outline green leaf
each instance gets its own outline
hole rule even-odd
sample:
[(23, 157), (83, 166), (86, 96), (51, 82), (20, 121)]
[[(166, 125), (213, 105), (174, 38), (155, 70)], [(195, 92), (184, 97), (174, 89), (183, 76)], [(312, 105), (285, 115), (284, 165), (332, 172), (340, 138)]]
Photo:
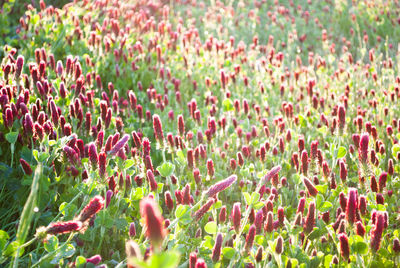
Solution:
[(176, 218), (180, 218), (182, 217), (189, 211), (190, 207), (187, 205), (178, 205), (177, 209), (175, 211), (175, 216)]
[[(13, 242), (9, 244), (6, 248), (3, 253), (3, 255), (7, 257), (11, 256), (15, 256), (16, 254), (17, 248), (18, 250), (19, 245), (18, 241), (13, 241)], [(22, 252), (20, 252), (20, 255), (22, 255)]]
[(157, 168), (157, 169), (161, 175), (161, 176), (166, 177), (171, 176), (173, 173), (175, 169), (175, 166), (170, 162), (164, 162), (162, 165)]
[(176, 251), (167, 251), (169, 252), (164, 252), (152, 255), (149, 260), (145, 261), (143, 261), (136, 259), (132, 259), (132, 263), (138, 267), (147, 268), (155, 268), (159, 267), (168, 268), (174, 268), (178, 266), (180, 259), (180, 254)]
[(41, 152), (40, 154), (39, 152), (39, 156), (38, 161), (43, 163), (44, 162), (47, 160), (50, 155), (48, 154), (50, 153), (45, 152)]
[(330, 201), (325, 201), (319, 209), (321, 212), (325, 212), (327, 211), (333, 206), (332, 203), (328, 202)]
[(393, 144), (392, 151), (392, 156), (395, 158), (397, 158), (397, 155), (400, 150), (400, 146), (399, 144), (395, 144), (394, 146)]
[(222, 102), (224, 112), (234, 111), (234, 107), (232, 102), (231, 99), (228, 98), (224, 100), (223, 103)]
[(19, 133), (17, 132), (9, 132), (11, 133), (7, 133), (5, 136), (7, 141), (12, 144), (16, 143), (18, 136)]
[(322, 231), (317, 227), (314, 227), (313, 231), (309, 234), (308, 238), (311, 240), (313, 240), (320, 237), (322, 235)]
[(125, 166), (124, 164), (125, 169), (128, 169), (134, 165), (134, 160), (130, 159), (129, 159), (125, 161)]
[(243, 193), (245, 200), (246, 204), (249, 205), (251, 204), (251, 197), (249, 193), (245, 192), (243, 192)]
[(340, 148), (339, 146), (337, 157), (338, 159), (341, 158), (345, 157), (347, 153), (347, 151), (345, 147), (341, 146)]
[(253, 205), (254, 209), (258, 210), (265, 206), (266, 205), (262, 202), (258, 202)]
[(82, 256), (78, 256), (75, 261), (75, 264), (76, 268), (84, 268), (86, 263), (86, 258)]
[(232, 259), (236, 252), (233, 248), (229, 247), (226, 247), (222, 249), (222, 254), (224, 258), (228, 259)]
[(58, 264), (60, 260), (65, 258), (69, 258), (75, 254), (75, 248), (72, 244), (68, 244), (66, 245), (65, 245), (60, 248), (59, 249), (57, 254), (55, 257), (51, 262), (51, 264)]
[(323, 196), (320, 194), (318, 194), (315, 199), (316, 203), (316, 206), (318, 210), (321, 205), (322, 207), (322, 204), (324, 200)]
[(9, 238), (9, 237), (8, 233), (2, 230), (0, 230), (0, 251), (1, 253), (4, 248)]
[(204, 230), (209, 234), (216, 234), (217, 232), (217, 226), (216, 222), (212, 221), (210, 222), (209, 222), (205, 225)]
[(260, 194), (257, 192), (253, 192), (251, 196), (251, 205), (252, 205), (259, 201), (260, 197)]
[(57, 237), (53, 235), (54, 236), (52, 236), (48, 239), (45, 241), (44, 246), (45, 250), (48, 252), (50, 252), (54, 251), (58, 248), (58, 244), (59, 242)]
[(352, 252), (355, 252), (362, 255), (366, 255), (368, 252), (368, 244), (363, 241), (359, 241), (354, 243), (351, 245)]

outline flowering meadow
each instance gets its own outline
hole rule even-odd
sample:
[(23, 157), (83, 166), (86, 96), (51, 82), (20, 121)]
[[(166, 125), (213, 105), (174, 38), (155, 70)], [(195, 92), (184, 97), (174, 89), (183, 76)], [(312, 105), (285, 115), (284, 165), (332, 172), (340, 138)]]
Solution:
[(0, 267), (165, 267), (400, 267), (400, 45), (400, 1), (347, 0), (248, 0), (132, 0), (34, 1), (8, 0), (1, 3), (0, 20)]

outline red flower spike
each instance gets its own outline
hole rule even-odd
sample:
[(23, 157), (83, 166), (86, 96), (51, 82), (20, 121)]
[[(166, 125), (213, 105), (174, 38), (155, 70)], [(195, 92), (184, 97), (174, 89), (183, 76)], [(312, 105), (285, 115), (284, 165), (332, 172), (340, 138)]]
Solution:
[(349, 223), (352, 224), (356, 221), (356, 214), (358, 206), (358, 194), (357, 189), (353, 188), (351, 188), (350, 187), (347, 201), (346, 212), (346, 218)]
[(115, 144), (112, 148), (108, 153), (108, 154), (112, 155), (116, 155), (127, 143), (129, 141), (130, 137), (128, 134), (125, 134), (119, 141), (115, 143)]
[(245, 248), (245, 252), (248, 253), (249, 253), (253, 245), (256, 232), (256, 228), (254, 224), (250, 226), (248, 233), (246, 237)]
[(237, 175), (233, 175), (217, 183), (210, 187), (206, 193), (207, 196), (209, 197), (213, 197), (218, 193), (226, 189), (232, 185), (237, 179)]
[(348, 260), (349, 259), (350, 251), (348, 239), (347, 235), (344, 233), (340, 233), (342, 234), (339, 234), (340, 250), (341, 256), (346, 260)]
[(209, 198), (207, 202), (198, 210), (194, 213), (193, 217), (195, 220), (196, 221), (200, 220), (204, 215), (211, 207), (214, 203), (216, 201), (212, 198)]
[(91, 199), (91, 200), (88, 205), (84, 208), (77, 218), (77, 220), (82, 221), (80, 222), (85, 222), (90, 219), (101, 210), (104, 206), (104, 199), (103, 197), (98, 195)]
[(310, 233), (313, 229), (315, 225), (315, 219), (316, 211), (315, 202), (311, 202), (309, 205), (308, 211), (304, 226), (304, 232), (306, 233)]
[(23, 159), (21, 158), (20, 157), (20, 162), (22, 169), (23, 169), (25, 174), (29, 176), (30, 175), (33, 173), (32, 169), (29, 163)]
[(147, 180), (148, 180), (151, 191), (156, 191), (158, 187), (158, 185), (156, 181), (153, 173), (151, 169), (148, 169), (146, 175), (147, 173)]
[(374, 227), (373, 228), (371, 231), (371, 238), (370, 243), (371, 249), (375, 252), (379, 250), (383, 232), (385, 227), (385, 216), (383, 212), (379, 211), (377, 211), (375, 215)]
[(163, 222), (164, 220), (160, 212), (156, 203), (153, 198), (146, 197), (140, 201), (140, 212), (143, 219), (147, 228), (146, 235), (149, 239), (153, 247), (159, 247), (164, 239), (167, 232), (164, 227)]
[(164, 134), (163, 133), (161, 120), (159, 116), (157, 115), (153, 115), (153, 126), (155, 137), (160, 143), (164, 138)]
[(231, 216), (232, 222), (232, 224), (237, 234), (240, 232), (241, 218), (241, 204), (238, 202), (233, 205), (233, 207)]
[(195, 267), (197, 260), (197, 256), (196, 252), (192, 252), (191, 254), (190, 252), (189, 259), (189, 268), (195, 268)]
[(60, 222), (53, 223), (46, 228), (46, 233), (52, 235), (68, 233), (76, 231), (79, 231), (82, 227), (82, 222), (80, 221), (72, 220), (74, 221)]
[(218, 262), (220, 258), (222, 245), (223, 239), (222, 234), (220, 233), (218, 233), (216, 237), (215, 243), (212, 252), (212, 258), (213, 262)]
[(309, 194), (310, 195), (315, 197), (318, 193), (318, 191), (313, 184), (308, 178), (304, 178), (303, 181), (303, 182), (306, 187)]
[(96, 146), (93, 142), (89, 144), (88, 152), (90, 161), (93, 168), (94, 170), (97, 166), (99, 161), (99, 158), (97, 152)]

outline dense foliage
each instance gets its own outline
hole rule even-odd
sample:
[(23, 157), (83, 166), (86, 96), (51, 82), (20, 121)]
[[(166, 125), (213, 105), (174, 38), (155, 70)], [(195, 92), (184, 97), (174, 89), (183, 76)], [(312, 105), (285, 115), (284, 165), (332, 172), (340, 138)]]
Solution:
[[(399, 266), (400, 190), (400, 109), (399, 44), (400, 36), (399, 3), (395, 1), (276, 1), (160, 1), (85, 0), (71, 2), (59, 9), (40, 1), (38, 5), (19, 5), (10, 0), (4, 3), (0, 14), (2, 55), (0, 73), (0, 265), (15, 267), (92, 266), (127, 267), (346, 267)], [(12, 10), (23, 8), (17, 25)]]

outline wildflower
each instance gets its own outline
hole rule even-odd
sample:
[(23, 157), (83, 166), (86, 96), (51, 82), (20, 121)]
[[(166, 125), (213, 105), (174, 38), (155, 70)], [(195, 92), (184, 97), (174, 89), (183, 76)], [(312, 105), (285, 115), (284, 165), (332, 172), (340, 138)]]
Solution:
[(218, 193), (226, 189), (232, 185), (237, 179), (237, 175), (233, 175), (217, 183), (210, 187), (206, 193), (206, 194), (208, 197), (212, 197), (216, 195)]
[(233, 205), (233, 206), (231, 218), (232, 218), (232, 223), (234, 228), (237, 234), (238, 233), (240, 232), (241, 211), (241, 204), (238, 202)]
[(133, 221), (130, 225), (129, 230), (129, 236), (131, 237), (135, 237), (136, 235), (136, 230), (134, 222)]
[(195, 268), (207, 268), (207, 265), (204, 260), (200, 258), (201, 259), (198, 259), (196, 263)]
[(98, 160), (99, 158), (99, 174), (101, 178), (104, 178), (106, 175), (107, 156), (105, 152), (101, 152), (99, 155)]
[(204, 215), (211, 207), (214, 203), (215, 202), (213, 198), (209, 198), (207, 202), (198, 210), (194, 213), (193, 217), (195, 220), (196, 221), (200, 220)]
[(113, 155), (117, 154), (126, 144), (129, 141), (130, 137), (128, 134), (125, 134), (119, 141), (115, 143), (115, 144), (112, 148), (108, 153), (108, 154)]
[(189, 268), (195, 268), (195, 267), (197, 260), (197, 256), (196, 252), (192, 252), (191, 254), (190, 252), (189, 259)]
[(318, 193), (318, 191), (313, 184), (308, 178), (304, 178), (303, 181), (303, 182), (306, 187), (309, 194), (310, 195), (315, 197)]
[(90, 219), (101, 210), (104, 206), (104, 199), (103, 197), (98, 195), (91, 199), (91, 200), (87, 206), (83, 209), (77, 218), (77, 220), (82, 221), (80, 222), (85, 222)]
[(165, 194), (165, 202), (166, 206), (170, 212), (171, 210), (172, 212), (174, 205), (173, 200), (170, 192), (168, 191), (166, 191)]
[(358, 194), (357, 189), (353, 188), (351, 188), (350, 187), (347, 201), (346, 212), (346, 218), (349, 223), (352, 224), (356, 221), (356, 213), (358, 206)]
[(160, 117), (157, 115), (153, 115), (153, 127), (156, 140), (160, 141), (159, 142), (163, 140), (164, 138), (162, 127), (162, 125)]
[(149, 239), (151, 243), (154, 247), (158, 247), (161, 243), (166, 235), (166, 231), (163, 225), (164, 220), (158, 208), (156, 203), (153, 198), (147, 197), (140, 201), (140, 211), (141, 215), (144, 219), (147, 230), (146, 231), (146, 235)]
[(20, 162), (22, 169), (23, 169), (25, 174), (27, 175), (31, 175), (33, 171), (32, 170), (30, 164), (22, 158), (20, 158)]
[(306, 233), (310, 233), (313, 229), (315, 225), (315, 215), (316, 211), (315, 202), (311, 202), (309, 205), (309, 207), (307, 215), (304, 226), (304, 232)]
[(215, 262), (219, 261), (220, 257), (221, 251), (222, 246), (223, 238), (221, 233), (218, 233), (216, 237), (216, 238), (213, 250), (212, 251), (212, 258), (213, 262)]
[(89, 144), (88, 152), (90, 161), (94, 170), (95, 167), (96, 169), (99, 159), (97, 152), (97, 150), (95, 145), (93, 142)]
[(185, 124), (184, 120), (183, 115), (178, 115), (178, 129), (179, 135), (183, 137), (185, 134)]
[(282, 254), (283, 250), (283, 240), (282, 236), (279, 236), (277, 239), (275, 250), (276, 253), (278, 254)]
[(150, 187), (151, 191), (156, 191), (158, 187), (158, 185), (156, 181), (153, 173), (151, 169), (148, 169), (147, 172), (147, 177)]
[(75, 231), (79, 231), (82, 227), (82, 223), (81, 221), (71, 220), (73, 221), (59, 222), (53, 223), (46, 228), (46, 233), (52, 235), (68, 233)]
[(265, 227), (264, 227), (266, 232), (270, 233), (272, 232), (274, 228), (273, 223), (273, 214), (270, 210), (267, 214)]
[(307, 175), (308, 167), (308, 154), (306, 150), (303, 150), (301, 154), (301, 170), (304, 175)]
[(375, 218), (373, 230), (372, 228), (371, 232), (371, 236), (370, 245), (372, 250), (376, 252), (377, 251), (379, 250), (383, 232), (385, 227), (385, 216), (383, 212), (379, 211), (378, 210), (375, 214)]
[(362, 223), (361, 221), (357, 221), (355, 226), (356, 230), (356, 234), (360, 236), (364, 236), (365, 232), (366, 232), (365, 228)]
[(213, 177), (214, 173), (214, 164), (212, 159), (208, 159), (207, 162), (207, 174), (211, 177)]
[(348, 260), (349, 259), (350, 251), (348, 239), (347, 235), (344, 233), (340, 233), (338, 237), (339, 237), (340, 247), (340, 252), (342, 257), (346, 260)]
[(247, 237), (246, 236), (245, 248), (245, 252), (248, 253), (251, 249), (253, 245), (254, 239), (256, 232), (256, 228), (254, 224), (250, 226)]
[(295, 213), (299, 213), (303, 214), (305, 206), (306, 199), (303, 197), (301, 198), (300, 199), (298, 205), (297, 212)]
[(255, 257), (257, 263), (260, 263), (262, 261), (263, 251), (263, 246), (260, 246), (257, 250)]
[(95, 265), (99, 264), (102, 260), (101, 256), (100, 255), (97, 255), (93, 256), (89, 258), (86, 259), (87, 264), (88, 263), (91, 263)]
[(106, 193), (106, 208), (108, 207), (110, 202), (113, 195), (113, 191), (112, 190), (108, 190)]
[(272, 168), (264, 177), (261, 181), (261, 184), (264, 184), (279, 173), (281, 169), (281, 166), (276, 166)]

